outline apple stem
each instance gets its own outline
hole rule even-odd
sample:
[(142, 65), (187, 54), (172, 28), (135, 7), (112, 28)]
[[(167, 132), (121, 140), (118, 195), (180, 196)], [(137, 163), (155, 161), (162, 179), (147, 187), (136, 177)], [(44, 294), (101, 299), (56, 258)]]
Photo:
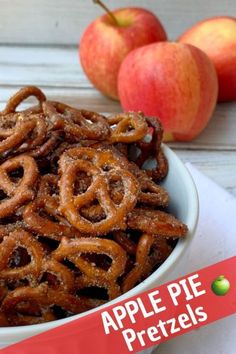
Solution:
[(97, 4), (103, 8), (107, 13), (110, 17), (114, 23), (115, 25), (119, 26), (119, 24), (115, 16), (114, 15), (104, 3), (100, 0), (93, 0), (94, 3)]

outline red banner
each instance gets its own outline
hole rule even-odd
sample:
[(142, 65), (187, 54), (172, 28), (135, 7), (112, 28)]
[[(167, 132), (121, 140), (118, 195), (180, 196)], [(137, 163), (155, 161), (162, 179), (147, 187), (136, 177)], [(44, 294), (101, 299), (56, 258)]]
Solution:
[(40, 354), (45, 351), (49, 354), (64, 354), (68, 351), (72, 354), (124, 354), (137, 352), (183, 334), (236, 312), (236, 256), (198, 271), (159, 287), (148, 291), (91, 314), (13, 345), (1, 350), (1, 354)]

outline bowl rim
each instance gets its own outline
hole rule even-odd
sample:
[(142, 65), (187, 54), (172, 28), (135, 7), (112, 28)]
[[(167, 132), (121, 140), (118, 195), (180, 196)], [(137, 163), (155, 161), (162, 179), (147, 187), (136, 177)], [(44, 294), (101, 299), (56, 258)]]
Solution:
[[(171, 160), (173, 165), (175, 164), (181, 172), (186, 185), (188, 201), (189, 205), (191, 205), (191, 212), (188, 210), (187, 219), (188, 233), (186, 237), (182, 239), (180, 239), (168, 258), (164, 261), (162, 265), (142, 282), (130, 290), (116, 298), (96, 308), (66, 318), (44, 323), (31, 325), (22, 326), (0, 327), (0, 336), (18, 335), (22, 334), (28, 337), (59, 326), (89, 315), (102, 310), (109, 306), (114, 305), (114, 304), (137, 295), (153, 287), (148, 286), (149, 282), (150, 284), (157, 283), (153, 286), (159, 286), (162, 282), (163, 276), (171, 270), (178, 262), (180, 260), (183, 253), (189, 246), (193, 238), (197, 226), (199, 211), (199, 200), (196, 187), (192, 177), (187, 168), (174, 151), (169, 148), (166, 144), (162, 144), (162, 148), (167, 160)], [(158, 283), (158, 279), (161, 279), (161, 283)]]

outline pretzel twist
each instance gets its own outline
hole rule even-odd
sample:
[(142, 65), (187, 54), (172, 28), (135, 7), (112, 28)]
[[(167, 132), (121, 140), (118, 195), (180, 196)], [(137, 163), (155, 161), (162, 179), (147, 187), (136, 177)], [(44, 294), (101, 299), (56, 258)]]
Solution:
[(65, 104), (58, 102), (50, 101), (46, 101), (43, 105), (43, 110), (53, 124), (53, 128), (63, 128), (66, 134), (70, 137), (78, 139), (104, 140), (109, 136), (110, 132), (109, 126), (104, 117), (94, 112), (83, 110), (78, 110), (74, 108), (70, 107)]
[[(97, 151), (91, 148), (75, 148), (67, 151), (62, 157), (60, 161), (60, 165), (62, 174), (60, 181), (60, 197), (61, 203), (60, 210), (73, 226), (83, 233), (93, 234), (97, 235), (106, 233), (114, 228), (121, 227), (124, 223), (124, 219), (127, 214), (128, 210), (132, 210), (137, 200), (138, 186), (136, 179), (128, 170), (120, 170), (118, 163), (110, 152)], [(94, 200), (98, 200), (106, 216), (105, 219), (95, 222), (85, 219), (80, 212), (81, 208), (93, 202)], [(120, 178), (124, 187), (124, 194), (121, 202), (118, 206), (111, 198), (109, 194), (109, 179)], [(88, 189), (83, 193), (79, 195), (74, 194), (74, 187), (77, 175), (82, 172), (92, 177), (92, 182)], [(71, 160), (68, 158), (71, 156)]]
[[(34, 190), (34, 183), (36, 182), (38, 175), (38, 169), (36, 164), (33, 158), (29, 156), (20, 155), (6, 161), (0, 165), (0, 188), (6, 193), (8, 197), (2, 200), (0, 204), (0, 218), (6, 217), (11, 215), (21, 206), (32, 199), (35, 195)], [(24, 173), (22, 178), (18, 182), (14, 183), (10, 178), (8, 174), (13, 171), (18, 169), (23, 168)]]
[[(75, 264), (80, 270), (84, 274), (88, 277), (92, 279), (102, 279), (107, 281), (116, 280), (119, 276), (123, 274), (125, 266), (126, 258), (126, 254), (124, 250), (115, 242), (111, 240), (97, 238), (93, 237), (85, 238), (82, 237), (74, 240), (70, 240), (63, 238), (58, 248), (52, 253), (52, 257), (58, 261), (60, 261), (67, 258)], [(112, 262), (108, 270), (105, 270), (100, 267), (95, 265), (84, 258), (80, 255), (87, 253), (103, 254), (111, 258)]]
[[(13, 291), (7, 295), (2, 304), (2, 309), (11, 325), (29, 325), (51, 321), (56, 319), (53, 309), (55, 305), (60, 307), (64, 310), (68, 312), (68, 314), (74, 314), (83, 312), (99, 305), (99, 301), (75, 296), (62, 291), (52, 289), (45, 284), (41, 284), (40, 286), (34, 288), (30, 287), (21, 287)], [(28, 314), (22, 314), (21, 311), (20, 304), (27, 303), (34, 303), (38, 313)]]
[(107, 118), (108, 122), (112, 129), (112, 131), (110, 139), (111, 143), (127, 143), (136, 142), (144, 138), (147, 132), (148, 128), (146, 121), (142, 113), (129, 112), (125, 114), (118, 114)]
[(10, 98), (6, 105), (5, 109), (0, 113), (4, 115), (11, 113), (16, 112), (17, 107), (25, 100), (29, 97), (33, 96), (38, 100), (40, 105), (46, 100), (46, 97), (42, 91), (38, 88), (34, 86), (29, 86), (21, 89), (14, 95)]
[[(36, 282), (40, 274), (43, 255), (43, 251), (42, 247), (38, 241), (33, 238), (31, 234), (23, 230), (15, 230), (3, 239), (3, 241), (0, 245), (1, 258), (0, 259), (0, 278), (7, 280), (20, 280), (24, 278), (28, 278), (30, 282)], [(30, 256), (30, 263), (23, 266), (13, 268), (9, 267), (9, 262), (13, 253), (18, 247), (25, 248)]]

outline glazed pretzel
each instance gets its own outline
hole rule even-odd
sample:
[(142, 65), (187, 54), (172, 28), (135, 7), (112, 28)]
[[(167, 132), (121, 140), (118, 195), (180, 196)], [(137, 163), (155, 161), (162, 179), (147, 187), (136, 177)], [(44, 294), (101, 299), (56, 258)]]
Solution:
[[(81, 233), (75, 228), (68, 224), (67, 220), (59, 213), (59, 199), (58, 176), (51, 174), (43, 175), (40, 180), (37, 198), (31, 203), (27, 205), (24, 211), (23, 216), (26, 225), (34, 231), (41, 235), (60, 241), (62, 236), (73, 237), (80, 237)], [(52, 218), (53, 220), (49, 219)]]
[[(34, 183), (36, 182), (38, 175), (38, 171), (37, 166), (33, 158), (29, 156), (20, 155), (4, 162), (0, 167), (0, 188), (5, 192), (8, 197), (2, 200), (0, 204), (0, 218), (6, 217), (13, 214), (18, 208), (27, 202), (34, 198)], [(24, 171), (23, 177), (16, 183), (11, 180), (8, 174), (13, 171), (18, 169), (22, 167)]]
[(21, 113), (10, 113), (12, 114), (2, 115), (0, 113), (0, 135), (1, 139), (3, 138), (7, 138), (14, 134), (16, 130), (22, 122), (24, 122), (27, 116), (25, 114)]
[[(59, 205), (59, 201), (55, 199), (49, 199), (47, 196), (36, 199), (27, 205), (23, 213), (23, 218), (27, 227), (32, 231), (33, 231), (40, 235), (60, 241), (63, 236), (71, 237), (78, 237), (82, 234), (76, 229), (70, 226), (65, 219), (59, 214), (58, 209)], [(51, 220), (53, 217), (54, 221)]]
[(127, 231), (114, 231), (113, 234), (114, 240), (126, 251), (128, 255), (132, 255), (133, 256), (136, 254), (137, 246), (135, 242), (134, 242), (130, 239)]
[(78, 110), (61, 103), (60, 102), (46, 101), (43, 105), (43, 109), (46, 116), (48, 116), (51, 122), (58, 128), (63, 128), (66, 134), (70, 137), (78, 139), (104, 140), (109, 136), (110, 132), (109, 126), (104, 117), (94, 112), (83, 110)]
[(152, 269), (152, 265), (149, 259), (149, 255), (151, 248), (153, 244), (153, 235), (145, 234), (143, 234), (140, 238), (136, 249), (135, 264), (133, 268), (128, 274), (123, 281), (121, 286), (122, 288), (122, 292), (126, 292), (132, 288), (139, 282), (140, 282), (144, 274), (148, 274), (150, 273)]
[(148, 176), (147, 171), (140, 170), (135, 164), (130, 162), (129, 167), (138, 180), (140, 186), (140, 190), (138, 198), (138, 201), (143, 204), (150, 206), (152, 206), (159, 207), (157, 206), (167, 207), (169, 202), (169, 196), (166, 190), (161, 186), (156, 183)]
[(0, 288), (0, 302), (2, 302), (5, 297), (8, 293), (8, 288), (3, 284), (5, 283), (1, 283)]
[(82, 140), (78, 143), (72, 144), (68, 142), (62, 142), (52, 153), (50, 157), (50, 164), (51, 172), (55, 174), (58, 174), (59, 165), (58, 167), (59, 160), (63, 153), (68, 150), (72, 148), (81, 147), (87, 147), (92, 146), (94, 145), (94, 141), (88, 140)]
[(31, 116), (27, 118), (24, 119), (35, 123), (35, 127), (31, 133), (23, 143), (17, 150), (19, 153), (30, 150), (34, 148), (43, 144), (46, 137), (47, 131), (47, 125), (45, 120), (42, 114), (36, 114), (32, 115), (31, 113)]
[(154, 210), (141, 208), (137, 208), (128, 214), (127, 224), (129, 228), (135, 230), (139, 230), (146, 233), (150, 232), (155, 235), (159, 235), (165, 237), (177, 238), (178, 237), (185, 237), (187, 233), (187, 228), (185, 224), (178, 220), (172, 215), (165, 212), (158, 210)]
[(42, 262), (41, 275), (41, 281), (43, 281), (43, 277), (46, 273), (47, 274), (46, 281), (49, 287), (56, 289), (60, 291), (71, 292), (74, 290), (75, 285), (75, 281), (73, 273), (64, 265), (51, 258), (45, 259), (44, 258)]
[(62, 142), (52, 153), (50, 157), (50, 167), (52, 174), (58, 174), (59, 167), (58, 163), (60, 158), (65, 151), (71, 148), (71, 144), (67, 142)]
[[(97, 151), (91, 148), (76, 148), (67, 151), (63, 154), (60, 163), (62, 174), (60, 181), (60, 210), (73, 226), (83, 233), (99, 235), (108, 232), (113, 228), (122, 227), (123, 222), (128, 210), (132, 210), (137, 200), (138, 188), (137, 182), (134, 176), (129, 171), (122, 169), (120, 171), (118, 163), (113, 155), (108, 151)], [(81, 208), (93, 202), (96, 198), (104, 211), (106, 218), (97, 222), (93, 222), (82, 217), (80, 213)], [(109, 179), (120, 178), (124, 187), (124, 195), (120, 204), (116, 205), (109, 195)], [(73, 188), (77, 175), (82, 172), (91, 175), (92, 182), (88, 189), (83, 193), (75, 196)]]
[[(7, 280), (20, 280), (27, 277), (32, 284), (36, 282), (40, 274), (41, 270), (42, 261), (43, 255), (43, 250), (41, 245), (31, 234), (21, 229), (14, 231), (4, 238), (0, 246), (0, 251), (1, 255), (0, 262), (0, 278)], [(26, 249), (31, 258), (30, 263), (26, 264), (26, 265), (14, 268), (9, 267), (9, 262), (13, 253), (19, 246)]]
[(38, 100), (40, 105), (46, 100), (46, 97), (42, 91), (38, 88), (34, 86), (29, 86), (21, 89), (13, 96), (11, 97), (7, 103), (5, 109), (0, 113), (3, 115), (9, 114), (10, 113), (14, 113), (19, 105), (30, 96), (34, 96)]
[(109, 124), (112, 130), (110, 138), (110, 143), (127, 143), (136, 142), (144, 138), (147, 132), (148, 128), (146, 121), (142, 113), (129, 112), (127, 113), (114, 115), (107, 118)]
[(156, 237), (155, 235), (154, 239), (153, 246), (156, 251), (158, 251), (158, 263), (163, 263), (168, 257), (172, 251), (174, 249), (168, 243), (168, 239), (167, 239), (160, 237)]
[[(112, 146), (106, 144), (96, 143), (93, 147), (104, 152), (108, 151), (113, 154), (121, 167), (127, 169), (137, 178), (139, 185), (140, 190), (138, 196), (138, 202), (146, 205), (155, 206), (160, 206), (164, 207), (168, 206), (169, 198), (167, 191), (162, 187), (153, 181), (149, 175), (148, 176), (148, 171), (141, 170), (136, 164), (128, 160), (126, 156), (125, 156), (118, 150)], [(117, 195), (122, 195), (122, 190), (117, 187), (115, 191)]]
[(47, 174), (45, 175), (41, 176), (38, 190), (38, 194), (37, 196), (41, 198), (46, 197), (49, 199), (56, 200), (60, 199), (59, 198), (59, 189), (58, 184), (59, 178), (57, 175), (51, 174)]
[[(35, 126), (35, 122), (33, 121), (25, 120), (23, 115), (18, 115), (16, 119), (16, 123), (14, 128), (12, 129), (7, 129), (6, 128), (5, 133), (3, 128), (1, 128), (0, 137), (1, 138), (3, 138), (0, 143), (0, 157), (4, 157), (23, 143), (27, 138), (29, 134), (30, 133), (34, 130)], [(8, 131), (12, 130), (12, 134)]]
[[(160, 206), (164, 207), (168, 206), (169, 198), (168, 194), (165, 189), (155, 183), (151, 180), (150, 180), (146, 174), (144, 177), (137, 177), (139, 183), (140, 189), (138, 196), (137, 202), (143, 205), (148, 206), (153, 206), (155, 207)], [(81, 215), (85, 218), (91, 220), (95, 222), (105, 218), (106, 216), (104, 211), (100, 205), (96, 204), (97, 205), (93, 205), (86, 207), (81, 208)], [(119, 185), (112, 189), (111, 193), (113, 201), (118, 202), (118, 203), (122, 200), (123, 196), (123, 191), (122, 184), (120, 187)], [(85, 186), (90, 185), (85, 182)]]
[(168, 162), (161, 148), (160, 149), (155, 156), (156, 164), (156, 168), (150, 169), (145, 169), (147, 174), (155, 181), (161, 181), (167, 176), (168, 172)]
[(62, 140), (63, 136), (63, 134), (61, 131), (57, 130), (58, 131), (54, 131), (50, 132), (47, 134), (45, 142), (41, 145), (30, 151), (29, 150), (29, 155), (35, 158), (39, 158), (44, 157), (52, 153), (53, 150), (59, 145)]
[[(65, 292), (52, 289), (45, 284), (41, 284), (40, 286), (32, 288), (33, 287), (21, 287), (13, 291), (7, 295), (2, 304), (2, 309), (6, 315), (11, 325), (29, 325), (51, 321), (56, 319), (56, 316), (53, 311), (53, 306), (59, 306), (70, 314), (75, 314), (83, 312), (97, 306), (101, 303), (93, 299), (89, 299), (72, 295)], [(22, 314), (20, 306), (23, 303), (28, 303), (27, 308), (29, 312), (33, 306), (38, 310), (37, 313), (29, 314)]]
[[(60, 261), (67, 258), (75, 264), (83, 274), (92, 279), (102, 279), (108, 281), (116, 280), (119, 276), (123, 274), (125, 266), (126, 260), (126, 254), (124, 250), (117, 244), (112, 240), (90, 237), (86, 238), (82, 237), (77, 239), (71, 240), (66, 239), (68, 238), (63, 238), (58, 248), (52, 253), (52, 257), (58, 261)], [(112, 262), (108, 270), (105, 270), (95, 265), (84, 258), (80, 255), (88, 253), (103, 254), (111, 258)]]
[[(136, 151), (132, 152), (130, 149), (129, 154), (130, 158), (141, 168), (145, 170), (150, 177), (155, 181), (159, 181), (165, 178), (168, 172), (168, 163), (161, 149), (161, 143), (163, 135), (163, 130), (162, 126), (160, 122), (157, 118), (151, 117), (146, 117), (146, 121), (148, 125), (149, 130), (147, 136), (139, 142), (135, 143)], [(148, 165), (153, 159), (155, 162), (155, 167), (149, 169)]]
[(134, 287), (138, 283), (149, 276), (157, 264), (161, 264), (169, 255), (171, 253), (172, 249), (167, 243), (165, 239), (148, 234), (144, 233), (141, 236), (136, 247), (135, 258), (135, 262), (133, 267), (128, 273), (123, 280), (121, 286), (122, 292), (126, 292)]
[(159, 185), (158, 185), (150, 179), (149, 179), (145, 178), (139, 178), (138, 180), (140, 184), (140, 188), (141, 190), (139, 194), (138, 201), (143, 204), (150, 206), (155, 206), (155, 207), (159, 206), (163, 207), (167, 207), (169, 203), (169, 196), (167, 192), (164, 188)]
[(6, 316), (3, 311), (0, 311), (0, 327), (8, 327), (10, 325), (8, 320)]
[[(139, 171), (144, 173), (144, 175), (139, 175), (141, 174), (136, 175), (139, 185), (140, 193), (139, 191), (137, 202), (142, 204), (142, 205), (155, 207), (160, 206), (164, 207), (168, 206), (169, 201), (169, 197), (167, 193), (164, 188), (158, 185), (149, 178), (144, 171)], [(95, 222), (104, 219), (106, 215), (103, 209), (100, 204), (97, 204), (86, 207), (81, 208), (81, 215), (85, 218)], [(112, 199), (115, 203), (120, 203), (123, 197), (124, 193), (122, 183), (112, 187), (111, 193)], [(83, 179), (84, 186), (83, 190), (86, 190), (90, 184), (90, 183)]]

